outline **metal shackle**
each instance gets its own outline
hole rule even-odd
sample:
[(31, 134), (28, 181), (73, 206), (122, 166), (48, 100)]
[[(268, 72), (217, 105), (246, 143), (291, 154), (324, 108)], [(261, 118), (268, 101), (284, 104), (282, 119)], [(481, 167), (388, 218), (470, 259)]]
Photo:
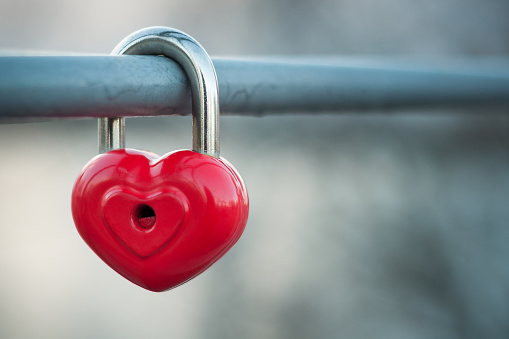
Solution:
[[(219, 158), (219, 98), (216, 72), (209, 56), (200, 44), (190, 36), (176, 29), (165, 27), (149, 27), (133, 33), (120, 42), (110, 54), (115, 55), (162, 55), (170, 58), (177, 62), (184, 70), (189, 80), (192, 98), (192, 130), (193, 138), (192, 147), (193, 151)], [(99, 118), (99, 152), (103, 153), (114, 149), (125, 148), (125, 118), (120, 117), (116, 118)]]

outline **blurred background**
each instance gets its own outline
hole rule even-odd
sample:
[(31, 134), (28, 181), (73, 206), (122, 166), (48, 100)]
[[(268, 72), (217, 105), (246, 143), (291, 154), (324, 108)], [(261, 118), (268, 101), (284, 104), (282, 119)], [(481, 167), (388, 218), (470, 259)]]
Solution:
[[(261, 118), (225, 116), (221, 118), (221, 154), (232, 162), (243, 176), (250, 194), (251, 209), (247, 229), (239, 242), (220, 262), (192, 281), (172, 291), (158, 294), (143, 290), (113, 272), (85, 245), (74, 228), (69, 205), (72, 185), (82, 166), (97, 153), (96, 121), (86, 119), (0, 126), (0, 338), (465, 338), (509, 338), (509, 120), (506, 110), (468, 108), (460, 109), (346, 112), (339, 114), (266, 116)], [(252, 0), (126, 1), (1, 0), (0, 5), (0, 51), (52, 51), (70, 53), (108, 53), (123, 37), (145, 26), (163, 25), (178, 28), (195, 37), (212, 56), (313, 55), (384, 58), (393, 56), (437, 60), (464, 57), (509, 56), (509, 1), (481, 0), (378, 1), (374, 0)], [(127, 145), (160, 153), (191, 146), (190, 117), (127, 119)]]

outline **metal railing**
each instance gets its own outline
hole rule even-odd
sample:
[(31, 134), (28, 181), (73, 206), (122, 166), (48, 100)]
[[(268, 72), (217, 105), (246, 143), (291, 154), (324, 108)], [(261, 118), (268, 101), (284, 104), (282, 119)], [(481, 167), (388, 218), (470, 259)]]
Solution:
[[(436, 63), (411, 62), (403, 60), (381, 61), (334, 59), (230, 59), (214, 58), (213, 62), (218, 76), (221, 113), (240, 115), (255, 115), (304, 112), (309, 113), (350, 111), (355, 110), (392, 110), (411, 107), (423, 107), (483, 105), (509, 105), (509, 59), (464, 60)], [(152, 56), (0, 56), (0, 121), (15, 122), (55, 118), (173, 115), (189, 115), (191, 102), (187, 80), (181, 68), (169, 58)]]

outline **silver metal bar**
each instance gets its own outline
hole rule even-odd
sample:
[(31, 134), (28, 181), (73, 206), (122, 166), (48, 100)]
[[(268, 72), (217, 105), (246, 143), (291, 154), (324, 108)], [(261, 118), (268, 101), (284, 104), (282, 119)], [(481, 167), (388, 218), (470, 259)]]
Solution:
[(104, 153), (114, 149), (118, 149), (125, 148), (125, 119), (122, 117), (115, 118), (98, 118), (99, 140), (99, 153)]
[[(219, 158), (220, 147), (219, 142), (219, 99), (217, 79), (213, 63), (205, 50), (198, 42), (188, 35), (173, 28), (156, 26), (142, 29), (129, 35), (116, 46), (112, 53), (114, 55), (163, 55), (176, 61), (185, 72), (190, 84), (192, 101), (192, 147), (193, 151)], [(99, 128), (100, 140), (103, 133), (117, 136), (113, 131), (104, 131), (103, 126), (113, 126), (113, 124), (106, 121)], [(119, 134), (117, 138), (125, 140), (124, 134)], [(124, 124), (124, 118), (120, 118), (120, 124)], [(106, 120), (119, 118), (101, 118)], [(116, 139), (114, 143), (121, 144)], [(104, 145), (100, 142), (100, 148)]]
[[(383, 62), (336, 60), (261, 60), (213, 59), (218, 78), (221, 112), (239, 115), (255, 115), (302, 112), (310, 113), (351, 111), (357, 109), (385, 110), (412, 107), (466, 106), (474, 104), (489, 105), (509, 105), (509, 59), (481, 61), (457, 61), (440, 63), (416, 63), (399, 61)], [(26, 121), (32, 119), (84, 117), (106, 117), (191, 114), (191, 99), (188, 81), (180, 66), (168, 58), (153, 56), (24, 56), (20, 57), (0, 57), (0, 121)]]

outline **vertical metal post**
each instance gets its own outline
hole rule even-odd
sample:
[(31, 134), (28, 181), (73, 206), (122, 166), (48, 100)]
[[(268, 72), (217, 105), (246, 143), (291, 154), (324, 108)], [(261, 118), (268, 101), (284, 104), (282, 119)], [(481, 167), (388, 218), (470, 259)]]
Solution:
[(99, 118), (98, 124), (99, 134), (99, 153), (103, 153), (107, 152), (111, 150), (125, 148), (125, 118), (121, 117), (115, 118)]

